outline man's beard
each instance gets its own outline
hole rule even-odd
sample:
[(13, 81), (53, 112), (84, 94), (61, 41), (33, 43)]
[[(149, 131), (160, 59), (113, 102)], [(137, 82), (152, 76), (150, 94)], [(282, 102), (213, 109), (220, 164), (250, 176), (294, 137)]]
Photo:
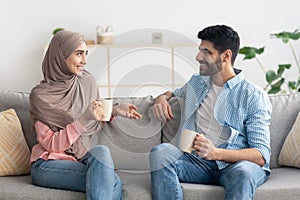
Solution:
[(218, 57), (216, 62), (209, 63), (207, 62), (201, 62), (202, 64), (204, 63), (207, 67), (207, 68), (206, 72), (203, 73), (202, 74), (200, 69), (200, 74), (206, 76), (212, 76), (222, 71), (221, 57)]

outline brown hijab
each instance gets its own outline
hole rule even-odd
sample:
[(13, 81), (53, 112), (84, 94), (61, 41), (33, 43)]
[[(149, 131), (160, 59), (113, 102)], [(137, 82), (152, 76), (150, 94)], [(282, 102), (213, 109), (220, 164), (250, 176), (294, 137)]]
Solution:
[[(66, 59), (84, 42), (86, 42), (84, 36), (80, 33), (63, 30), (54, 35), (50, 43), (42, 64), (42, 68), (44, 79), (36, 86), (32, 90), (30, 96), (30, 112), (34, 121), (38, 120), (49, 126), (52, 130), (57, 131), (64, 129), (67, 125), (71, 123), (76, 119), (84, 112), (88, 105), (98, 97), (97, 83), (93, 76), (85, 70), (81, 76), (74, 75), (69, 70), (66, 63)], [(91, 135), (101, 129), (102, 124), (95, 121), (90, 121), (90, 123), (86, 126), (87, 132), (82, 134), (79, 138), (66, 152), (71, 153), (77, 158), (81, 158), (91, 147)]]

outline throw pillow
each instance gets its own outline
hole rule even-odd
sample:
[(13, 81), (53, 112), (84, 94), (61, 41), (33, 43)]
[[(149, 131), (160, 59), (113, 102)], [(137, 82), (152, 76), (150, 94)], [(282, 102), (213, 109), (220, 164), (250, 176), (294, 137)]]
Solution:
[(282, 147), (278, 160), (278, 164), (288, 166), (300, 168), (300, 111), (295, 122), (291, 130), (287, 136)]
[(30, 152), (24, 137), (20, 122), (18, 117), (14, 109), (10, 109), (5, 111), (0, 112), (0, 176), (15, 175), (27, 174), (30, 170)]

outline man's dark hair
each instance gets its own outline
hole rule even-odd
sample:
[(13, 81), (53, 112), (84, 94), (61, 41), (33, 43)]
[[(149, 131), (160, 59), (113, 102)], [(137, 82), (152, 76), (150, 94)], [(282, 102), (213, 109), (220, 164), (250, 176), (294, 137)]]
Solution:
[(214, 48), (218, 50), (219, 54), (223, 53), (225, 50), (230, 49), (232, 52), (232, 56), (231, 60), (232, 66), (234, 62), (238, 53), (239, 48), (240, 44), (240, 39), (236, 31), (235, 32), (232, 28), (225, 25), (216, 25), (214, 26), (210, 26), (204, 29), (198, 33), (198, 38), (202, 40), (206, 40), (212, 42), (214, 46)]

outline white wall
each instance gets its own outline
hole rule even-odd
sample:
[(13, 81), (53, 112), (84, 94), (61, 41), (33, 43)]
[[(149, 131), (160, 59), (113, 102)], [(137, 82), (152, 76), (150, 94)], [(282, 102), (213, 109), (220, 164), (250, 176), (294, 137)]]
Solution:
[[(190, 0), (186, 1), (178, 0), (130, 0), (124, 1), (112, 0), (108, 1), (98, 0), (30, 0), (22, 1), (13, 0), (2, 2), (0, 15), (1, 21), (1, 35), (0, 40), (1, 44), (0, 63), (0, 89), (22, 91), (28, 92), (32, 87), (42, 79), (41, 66), (44, 45), (49, 41), (54, 28), (60, 27), (81, 32), (89, 39), (96, 39), (96, 26), (113, 24), (115, 35), (142, 28), (152, 28), (167, 29), (185, 35), (195, 41), (198, 30), (212, 24), (226, 24), (235, 28), (241, 36), (241, 46), (250, 45), (259, 47), (266, 46), (266, 53), (261, 57), (261, 61), (269, 68), (275, 68), (279, 62), (286, 62), (292, 60), (291, 54), (287, 46), (275, 39), (270, 39), (269, 34), (284, 31), (293, 31), (300, 27), (299, 21), (300, 16), (298, 0), (275, 1), (269, 0), (256, 0), (248, 1), (230, 0), (224, 1), (218, 0), (212, 1)], [(243, 62), (240, 55), (235, 65), (244, 70), (247, 78), (261, 86), (265, 86), (264, 75), (255, 61)], [(300, 42), (296, 42), (297, 55), (300, 55)], [(290, 76), (295, 76), (296, 68)]]

